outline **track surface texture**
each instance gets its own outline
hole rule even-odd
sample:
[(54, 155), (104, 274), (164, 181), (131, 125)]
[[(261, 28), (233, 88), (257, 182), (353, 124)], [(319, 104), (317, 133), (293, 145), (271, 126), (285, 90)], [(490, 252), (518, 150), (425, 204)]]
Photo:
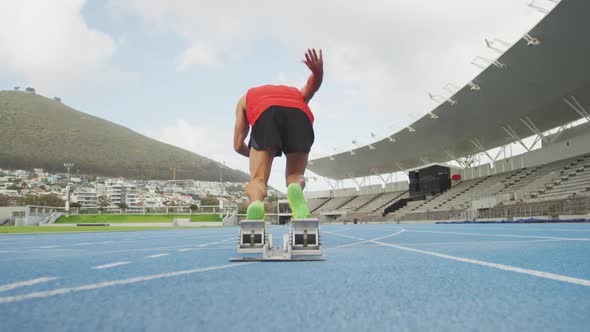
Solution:
[[(235, 255), (238, 228), (67, 234), (0, 235), (0, 320), (3, 331), (193, 331), (258, 330), (262, 331), (295, 330), (355, 331), (372, 330), (419, 331), (430, 330), (527, 331), (550, 330), (587, 331), (590, 320), (590, 224), (537, 224), (533, 225), (321, 225), (326, 262), (290, 262), (232, 263), (227, 260)], [(287, 226), (270, 227), (274, 239), (280, 239)]]

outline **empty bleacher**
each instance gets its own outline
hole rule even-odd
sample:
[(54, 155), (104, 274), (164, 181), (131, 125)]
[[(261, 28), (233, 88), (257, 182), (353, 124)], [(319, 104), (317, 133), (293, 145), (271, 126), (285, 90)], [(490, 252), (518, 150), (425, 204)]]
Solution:
[(395, 192), (388, 192), (384, 193), (377, 197), (372, 201), (369, 202), (365, 205), (358, 208), (356, 212), (362, 213), (375, 214), (373, 213), (381, 214), (381, 212), (385, 207), (390, 205), (399, 199), (407, 197), (408, 191), (397, 191)]
[(572, 167), (567, 170), (562, 171), (560, 177), (554, 181), (552, 185), (548, 186), (546, 190), (538, 194), (537, 198), (542, 200), (563, 199), (575, 194), (585, 193), (590, 191), (590, 158), (582, 158)]
[(357, 196), (346, 196), (344, 197), (337, 197), (331, 198), (326, 202), (317, 208), (310, 211), (313, 213), (320, 214), (318, 213), (336, 211), (338, 210), (343, 206), (355, 198)]
[[(590, 155), (569, 158), (542, 165), (538, 165), (465, 180), (461, 181), (445, 192), (417, 201), (408, 201), (406, 205), (380, 219), (384, 209), (401, 200), (409, 198), (409, 191), (401, 191), (366, 194), (351, 193), (347, 196), (327, 198), (313, 198), (309, 200), (310, 208), (316, 215), (326, 212), (341, 212), (350, 216), (367, 220), (443, 220), (474, 215), (480, 218), (484, 216), (510, 216), (514, 215), (533, 216), (543, 213), (549, 213), (554, 210), (560, 213), (587, 211), (590, 206)], [(494, 202), (491, 208), (482, 208), (482, 202)], [(549, 202), (553, 210), (544, 207), (543, 202)], [(570, 203), (577, 198), (581, 199), (577, 205)], [(472, 207), (475, 200), (479, 201), (477, 207)]]
[(363, 194), (365, 195), (360, 195), (355, 197), (355, 198), (348, 202), (339, 209), (339, 210), (344, 211), (356, 211), (361, 207), (365, 205), (376, 198), (382, 194)]

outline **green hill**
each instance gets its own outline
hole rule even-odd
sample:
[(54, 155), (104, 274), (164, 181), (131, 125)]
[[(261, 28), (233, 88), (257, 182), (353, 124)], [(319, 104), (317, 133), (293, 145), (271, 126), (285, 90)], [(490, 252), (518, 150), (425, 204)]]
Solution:
[[(11, 169), (30, 169), (37, 167), (53, 172), (64, 172), (64, 162), (76, 163), (72, 173), (118, 177), (120, 176), (133, 179), (170, 179), (174, 167), (177, 179), (189, 179), (218, 181), (220, 177), (220, 164), (214, 161), (177, 147), (154, 140), (124, 127), (88, 114), (80, 112), (52, 99), (24, 92), (12, 91), (0, 91), (0, 167)], [(240, 171), (224, 168), (223, 180), (236, 182), (247, 181), (248, 176)]]

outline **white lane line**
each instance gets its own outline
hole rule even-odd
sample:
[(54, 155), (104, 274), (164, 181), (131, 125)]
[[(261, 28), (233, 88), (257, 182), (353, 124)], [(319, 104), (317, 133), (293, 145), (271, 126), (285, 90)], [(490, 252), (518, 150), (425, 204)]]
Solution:
[(502, 237), (528, 238), (552, 239), (556, 240), (579, 241), (589, 241), (589, 238), (577, 238), (559, 237), (537, 236), (516, 235), (510, 234), (499, 234), (477, 233), (455, 232), (432, 231), (428, 231), (408, 230), (408, 232), (427, 233), (447, 234), (468, 235), (479, 236)]
[(322, 234), (327, 234), (334, 235), (346, 238), (354, 239), (359, 240), (364, 240), (364, 239), (352, 236), (342, 234), (334, 232), (325, 231), (321, 231)]
[(483, 228), (484, 227), (478, 229), (489, 230), (501, 230), (522, 231), (557, 231), (562, 232), (560, 231), (567, 232), (590, 232), (590, 229), (577, 229), (573, 228), (569, 229), (559, 228), (528, 228), (521, 228), (499, 227), (495, 227)]
[(98, 244), (106, 244), (114, 242), (112, 241), (104, 241), (102, 242), (89, 242), (72, 244), (56, 245), (39, 246), (31, 247), (23, 247), (15, 248), (16, 249), (21, 250), (40, 249), (47, 249), (62, 248), (76, 246), (84, 246)]
[(428, 255), (451, 260), (483, 266), (494, 268), (507, 271), (530, 275), (538, 277), (585, 286), (590, 286), (590, 280), (577, 278), (556, 274), (540, 271), (527, 269), (495, 263), (460, 257), (443, 254), (436, 252), (427, 251), (378, 241), (371, 241), (371, 242), (385, 246), (407, 251)]
[(177, 252), (184, 252), (191, 251), (194, 249), (190, 248), (183, 248), (181, 249), (177, 249)]
[(501, 244), (524, 243), (547, 242), (558, 242), (563, 240), (543, 239), (538, 240), (525, 240), (519, 241), (521, 240), (513, 241), (478, 241), (456, 242), (431, 242), (399, 243), (394, 244), (407, 246), (409, 245), (414, 246), (426, 245), (424, 246), (433, 245), (463, 245), (467, 244), (467, 245), (471, 244), (475, 245), (486, 244)]
[(357, 242), (330, 247), (326, 248), (327, 249), (333, 249), (350, 247), (354, 246), (358, 246), (359, 244), (363, 244), (388, 238), (396, 236), (406, 231), (405, 228), (401, 227), (401, 229), (397, 232), (383, 236), (374, 239), (366, 240), (360, 238), (356, 238), (362, 241)]
[(0, 304), (5, 303), (9, 303), (38, 298), (43, 298), (77, 292), (92, 290), (120, 285), (131, 284), (153, 280), (193, 274), (236, 267), (256, 263), (254, 262), (247, 262), (245, 263), (238, 263), (216, 266), (171, 272), (119, 280), (108, 281), (94, 284), (90, 284), (77, 287), (66, 288), (62, 288), (48, 291), (38, 292), (14, 296), (0, 297)]
[(170, 254), (166, 253), (162, 253), (160, 254), (156, 254), (148, 256), (145, 257), (147, 258), (155, 258), (167, 256)]
[(42, 278), (38, 278), (30, 280), (18, 282), (2, 285), (0, 287), (0, 292), (11, 290), (16, 288), (29, 286), (41, 283), (52, 281), (57, 279), (59, 278), (53, 277), (40, 277)]
[(130, 262), (117, 262), (113, 263), (92, 267), (92, 269), (106, 269), (119, 266), (130, 264)]

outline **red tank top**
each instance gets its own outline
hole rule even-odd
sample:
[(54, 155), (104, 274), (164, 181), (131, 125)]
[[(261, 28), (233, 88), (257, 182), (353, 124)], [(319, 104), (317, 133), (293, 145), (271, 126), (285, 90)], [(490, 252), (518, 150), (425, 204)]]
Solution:
[(262, 113), (272, 106), (280, 106), (300, 109), (307, 115), (311, 123), (313, 124), (314, 118), (313, 114), (298, 88), (281, 85), (265, 85), (259, 87), (251, 88), (246, 95), (246, 113), (247, 119), (250, 125), (253, 126)]

